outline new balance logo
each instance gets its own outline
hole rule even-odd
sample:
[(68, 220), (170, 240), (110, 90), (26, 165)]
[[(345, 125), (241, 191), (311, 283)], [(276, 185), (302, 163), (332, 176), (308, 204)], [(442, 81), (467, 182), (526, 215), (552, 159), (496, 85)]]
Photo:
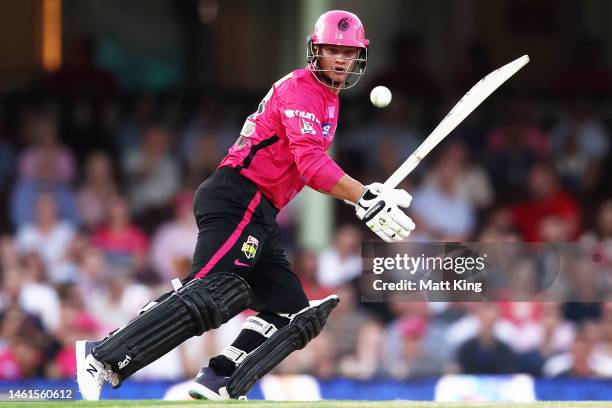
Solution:
[(89, 366), (91, 368), (86, 369), (86, 370), (91, 376), (95, 378), (95, 373), (99, 372), (98, 371), (97, 368), (90, 363)]
[(125, 368), (131, 361), (131, 357), (128, 355), (126, 355), (125, 359), (122, 361), (118, 363), (118, 368), (121, 369)]

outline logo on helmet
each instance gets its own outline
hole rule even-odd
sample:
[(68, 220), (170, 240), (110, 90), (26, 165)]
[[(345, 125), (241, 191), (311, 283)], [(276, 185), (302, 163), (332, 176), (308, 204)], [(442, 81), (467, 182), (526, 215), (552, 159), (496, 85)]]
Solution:
[(351, 19), (347, 17), (343, 17), (345, 18), (340, 19), (337, 25), (338, 30), (343, 31), (343, 32), (348, 30)]

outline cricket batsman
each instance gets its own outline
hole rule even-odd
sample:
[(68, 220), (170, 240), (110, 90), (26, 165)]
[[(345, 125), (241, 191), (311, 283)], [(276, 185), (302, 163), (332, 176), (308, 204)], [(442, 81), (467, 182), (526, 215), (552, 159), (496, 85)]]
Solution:
[(247, 318), (238, 337), (196, 375), (189, 392), (192, 397), (202, 399), (235, 399), (245, 396), (254, 383), (294, 351), (303, 348), (320, 333), (331, 311), (340, 302), (337, 295), (309, 302), (297, 277), (291, 268), (281, 242), (276, 215), (305, 185), (354, 205), (357, 217), (386, 242), (401, 241), (415, 228), (414, 222), (400, 209), (409, 207), (411, 197), (405, 190), (385, 189), (380, 182), (365, 186), (343, 172), (327, 153), (334, 138), (339, 112), (338, 94), (341, 90), (355, 85), (366, 70), (368, 44), (362, 23), (356, 15), (346, 11), (329, 11), (319, 17), (307, 42), (307, 67), (294, 71), (275, 83), (260, 103), (257, 110), (246, 119), (238, 138), (213, 175), (199, 186), (194, 197), (194, 212), (199, 230), (191, 274), (177, 287), (144, 307), (138, 317), (100, 342), (77, 341), (77, 380), (84, 400), (97, 400), (106, 381), (116, 388), (133, 373), (151, 363), (188, 339), (220, 326), (247, 308), (259, 313)]

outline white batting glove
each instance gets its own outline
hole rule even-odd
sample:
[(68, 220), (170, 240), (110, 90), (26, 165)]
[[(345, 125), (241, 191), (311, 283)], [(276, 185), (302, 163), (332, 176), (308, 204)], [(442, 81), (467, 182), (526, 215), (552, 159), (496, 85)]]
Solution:
[(365, 222), (368, 227), (382, 239), (387, 242), (394, 242), (401, 241), (409, 236), (410, 232), (415, 229), (415, 224), (399, 207), (408, 208), (412, 199), (411, 195), (402, 189), (387, 189), (380, 183), (374, 183), (366, 186), (366, 190), (362, 195), (355, 206), (357, 217)]

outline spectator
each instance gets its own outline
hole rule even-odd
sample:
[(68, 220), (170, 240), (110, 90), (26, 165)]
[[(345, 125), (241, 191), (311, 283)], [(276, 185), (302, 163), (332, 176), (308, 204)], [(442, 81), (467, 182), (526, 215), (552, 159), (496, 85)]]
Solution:
[[(562, 353), (570, 347), (575, 337), (575, 331), (574, 324), (564, 319), (561, 302), (542, 302), (541, 306), (540, 315), (537, 320), (527, 320), (520, 323), (511, 323), (511, 333), (509, 337), (509, 344), (517, 355), (521, 371), (535, 375), (540, 375), (545, 361), (555, 354)], [(523, 302), (516, 302), (517, 308)]]
[[(581, 236), (580, 241), (582, 247), (592, 259), (596, 260), (604, 267), (612, 266), (612, 199), (609, 199), (600, 204), (595, 219), (594, 228), (586, 232)], [(608, 280), (612, 283), (612, 275), (608, 275)]]
[(568, 349), (575, 338), (576, 332), (574, 324), (564, 319), (562, 307), (562, 304), (558, 302), (546, 302), (542, 304), (542, 311), (538, 326), (535, 328), (538, 332), (538, 339), (537, 343), (540, 355), (545, 358), (564, 351)]
[(594, 347), (592, 340), (588, 338), (583, 328), (577, 335), (567, 352), (553, 356), (547, 360), (543, 368), (543, 374), (547, 377), (563, 377), (590, 378), (595, 376), (595, 372), (593, 364), (592, 355)]
[(612, 301), (608, 300), (602, 304), (602, 318), (601, 322), (602, 336), (601, 342), (595, 345), (592, 357), (592, 364), (595, 374), (599, 377), (608, 378), (612, 378)]
[(195, 189), (207, 178), (215, 171), (222, 157), (219, 153), (220, 150), (218, 146), (220, 136), (212, 131), (208, 131), (198, 137), (194, 145), (187, 158), (187, 167), (188, 171), (185, 186), (191, 189)]
[[(398, 295), (390, 300), (390, 307), (397, 318), (386, 327), (384, 351), (384, 366), (387, 373), (395, 378), (402, 378), (438, 375), (451, 370), (450, 360), (453, 358), (454, 352), (446, 337), (446, 333), (449, 323), (446, 319), (451, 315), (462, 311), (454, 310), (452, 304), (444, 311), (437, 313), (432, 309), (440, 307), (440, 303), (431, 303), (406, 299), (404, 294)], [(421, 367), (415, 367), (416, 360), (428, 359)]]
[(601, 275), (592, 259), (587, 257), (578, 257), (567, 261), (569, 264), (566, 269), (566, 273), (568, 280), (568, 291), (566, 299), (569, 301), (564, 304), (564, 313), (566, 318), (577, 323), (581, 323), (600, 319), (602, 313), (600, 300), (606, 295), (606, 287)]
[(42, 350), (43, 344), (43, 333), (35, 319), (28, 315), (20, 308), (16, 305), (13, 305), (3, 311), (1, 318), (0, 331), (0, 379), (5, 380), (19, 380), (41, 375), (41, 370), (43, 362)]
[(34, 223), (24, 225), (17, 230), (17, 247), (20, 253), (37, 252), (42, 258), (50, 274), (52, 282), (61, 277), (55, 274), (60, 271), (56, 270), (67, 251), (71, 241), (75, 234), (74, 226), (70, 222), (59, 219), (57, 206), (55, 198), (53, 194), (45, 192), (39, 194), (36, 204)]
[(9, 346), (4, 348), (0, 349), (0, 380), (23, 380), (40, 376), (40, 371), (42, 363), (42, 351), (39, 344), (26, 337), (19, 337), (11, 340)]
[(36, 165), (35, 176), (30, 179), (20, 179), (12, 193), (11, 202), (11, 220), (16, 227), (20, 228), (27, 224), (36, 222), (34, 214), (38, 213), (38, 203), (40, 195), (50, 196), (54, 203), (54, 209), (57, 213), (57, 217), (74, 225), (78, 224), (78, 213), (75, 199), (72, 190), (62, 183), (58, 182), (55, 175), (53, 167), (54, 163), (42, 158), (36, 161)]
[[(180, 155), (183, 161), (191, 165), (195, 164), (205, 170), (210, 170), (210, 166), (216, 167), (218, 160), (215, 163), (209, 162), (215, 158), (221, 159), (222, 154), (233, 144), (240, 132), (240, 128), (236, 128), (236, 124), (232, 123), (227, 120), (227, 104), (222, 102), (218, 95), (208, 94), (201, 103), (194, 115), (181, 132), (179, 145)], [(205, 157), (197, 157), (203, 153)]]
[[(457, 170), (458, 174), (457, 189), (460, 196), (476, 208), (481, 209), (486, 208), (493, 202), (493, 190), (488, 176), (484, 169), (478, 165), (469, 161), (466, 146), (461, 142), (454, 142), (449, 144), (444, 148), (441, 159), (453, 163)], [(424, 183), (427, 184), (435, 184), (439, 183), (439, 173), (433, 172), (426, 177)]]
[(346, 356), (354, 354), (357, 347), (358, 333), (361, 327), (367, 322), (371, 320), (358, 306), (358, 300), (356, 291), (352, 285), (344, 284), (336, 289), (336, 293), (342, 300), (334, 310), (327, 322), (325, 331), (329, 336), (331, 341), (334, 345), (335, 351), (334, 361), (338, 361)]
[(443, 154), (436, 163), (430, 182), (423, 185), (415, 191), (411, 207), (413, 218), (419, 227), (414, 236), (417, 240), (465, 241), (476, 225), (476, 216), (473, 204), (463, 196), (460, 190), (460, 184), (464, 169), (459, 157), (451, 153)]
[(118, 193), (118, 188), (113, 175), (113, 164), (111, 158), (105, 153), (99, 151), (91, 154), (86, 160), (84, 167), (84, 177), (77, 194), (77, 201), (81, 222), (90, 231), (101, 224), (108, 217), (109, 199)]
[(92, 311), (95, 316), (99, 316), (100, 324), (102, 325), (103, 331), (110, 332), (127, 324), (134, 316), (138, 314), (140, 308), (152, 299), (154, 295), (149, 287), (135, 281), (130, 277), (118, 272), (106, 271), (105, 275), (100, 279), (98, 287), (87, 298), (87, 303), (88, 309)]
[(96, 318), (86, 310), (84, 301), (77, 287), (73, 284), (65, 284), (60, 287), (59, 291), (61, 300), (61, 325), (53, 332), (54, 336), (59, 343), (59, 349), (47, 367), (46, 373), (49, 378), (72, 378), (76, 370), (75, 343), (78, 339), (96, 338), (100, 333), (101, 327)]
[(511, 210), (514, 222), (521, 232), (524, 239), (529, 242), (554, 241), (570, 241), (575, 239), (580, 227), (580, 208), (574, 197), (561, 188), (558, 177), (554, 170), (549, 164), (541, 162), (531, 168), (528, 181), (529, 197), (513, 206)]
[(546, 159), (550, 151), (549, 137), (535, 122), (533, 118), (532, 109), (525, 101), (515, 102), (505, 107), (506, 116), (501, 123), (493, 127), (487, 136), (487, 150), (484, 159), (494, 184), (497, 188), (498, 195), (506, 199), (513, 199), (517, 195), (521, 193), (530, 168), (538, 161)]
[(119, 130), (115, 135), (114, 140), (114, 144), (115, 150), (122, 159), (130, 151), (136, 151), (141, 148), (143, 141), (143, 135), (148, 127), (153, 123), (157, 110), (155, 99), (151, 94), (145, 94), (139, 96), (133, 104), (131, 113), (123, 122)]
[(328, 380), (336, 376), (338, 371), (337, 360), (337, 353), (336, 349), (338, 345), (335, 341), (334, 337), (328, 334), (324, 331), (311, 342), (308, 347), (295, 353), (285, 360), (281, 364), (278, 368), (280, 372), (286, 372), (293, 373), (300, 372), (312, 375), (323, 380)]
[(14, 237), (10, 235), (0, 236), (0, 269), (3, 270), (13, 267), (17, 267), (19, 263), (19, 257)]
[(332, 243), (332, 247), (325, 249), (320, 253), (318, 262), (319, 266), (317, 275), (319, 284), (324, 287), (329, 288), (333, 288), (357, 278), (361, 272), (362, 266), (360, 252), (361, 235), (359, 229), (352, 225), (345, 225), (338, 228), (336, 232)]
[(19, 268), (13, 266), (9, 267), (3, 267), (2, 270), (1, 280), (2, 284), (0, 294), (0, 310), (4, 310), (18, 303), (22, 288), (24, 283)]
[(71, 151), (60, 143), (57, 133), (57, 125), (48, 113), (47, 115), (34, 116), (26, 125), (25, 133), (29, 143), (25, 150), (19, 157), (19, 170), (20, 180), (27, 181), (37, 180), (40, 174), (39, 172), (42, 167), (50, 173), (50, 181), (65, 185), (69, 185), (73, 180), (75, 173), (75, 163), (73, 155)]
[(154, 210), (166, 205), (179, 188), (179, 170), (178, 165), (170, 150), (170, 132), (160, 125), (152, 125), (145, 130), (141, 147), (127, 152), (123, 159), (122, 167), (127, 178), (128, 196), (131, 210), (137, 215), (141, 215), (148, 210)]
[(601, 120), (597, 118), (589, 101), (583, 99), (574, 102), (570, 105), (569, 112), (555, 126), (551, 131), (555, 158), (555, 165), (563, 181), (574, 191), (589, 191), (597, 182), (596, 178), (600, 171), (601, 162), (605, 157), (609, 149), (609, 134)]
[(547, 271), (542, 271), (536, 261), (532, 257), (523, 255), (515, 254), (512, 259), (508, 260), (506, 276), (507, 281), (503, 284), (504, 288), (499, 295), (500, 302), (498, 304), (500, 311), (501, 317), (506, 320), (511, 324), (520, 326), (526, 323), (536, 321), (540, 318), (541, 303), (535, 300), (540, 290), (540, 285), (543, 274)]
[(315, 252), (307, 250), (300, 250), (295, 256), (295, 260), (292, 264), (296, 273), (299, 278), (308, 299), (322, 299), (332, 294), (333, 293), (333, 289), (323, 287), (319, 284), (317, 279), (318, 263), (318, 258)]
[(383, 326), (378, 322), (373, 320), (367, 322), (361, 326), (357, 334), (356, 350), (354, 354), (345, 357), (341, 360), (338, 368), (339, 374), (351, 378), (366, 380), (381, 376), (384, 367), (382, 358), (385, 333)]
[(60, 308), (59, 299), (53, 286), (49, 284), (45, 265), (40, 256), (35, 251), (22, 256), (22, 267), (20, 272), (23, 278), (23, 285), (20, 292), (19, 301), (20, 306), (29, 314), (39, 317), (45, 329), (49, 331), (55, 330), (60, 323)]
[(153, 266), (162, 280), (168, 282), (175, 278), (184, 278), (191, 270), (191, 262), (193, 255), (198, 234), (198, 230), (193, 213), (192, 205), (193, 197), (192, 193), (185, 192), (177, 195), (174, 200), (175, 216), (173, 220), (162, 225), (156, 232), (153, 238), (151, 248), (151, 258)]
[(109, 264), (114, 267), (119, 268), (124, 268), (130, 271), (139, 271), (144, 265), (146, 252), (148, 248), (148, 239), (144, 232), (132, 222), (126, 201), (120, 196), (116, 195), (109, 200), (109, 218), (107, 224), (98, 228), (92, 235), (92, 244), (102, 250)]
[(457, 352), (457, 360), (463, 373), (468, 374), (499, 374), (512, 373), (517, 371), (516, 357), (508, 345), (508, 344), (496, 338), (494, 329), (499, 317), (499, 312), (497, 307), (492, 304), (478, 304), (476, 310), (476, 315), (479, 321), (480, 325), (478, 333), (475, 337), (467, 341), (460, 346)]
[(424, 339), (428, 329), (426, 320), (418, 318), (407, 318), (400, 321), (397, 327), (402, 338), (400, 354), (396, 356), (389, 365), (385, 364), (386, 371), (393, 377), (399, 379), (411, 379), (428, 377), (432, 377), (441, 374), (443, 370), (440, 359), (435, 355), (429, 354)]

